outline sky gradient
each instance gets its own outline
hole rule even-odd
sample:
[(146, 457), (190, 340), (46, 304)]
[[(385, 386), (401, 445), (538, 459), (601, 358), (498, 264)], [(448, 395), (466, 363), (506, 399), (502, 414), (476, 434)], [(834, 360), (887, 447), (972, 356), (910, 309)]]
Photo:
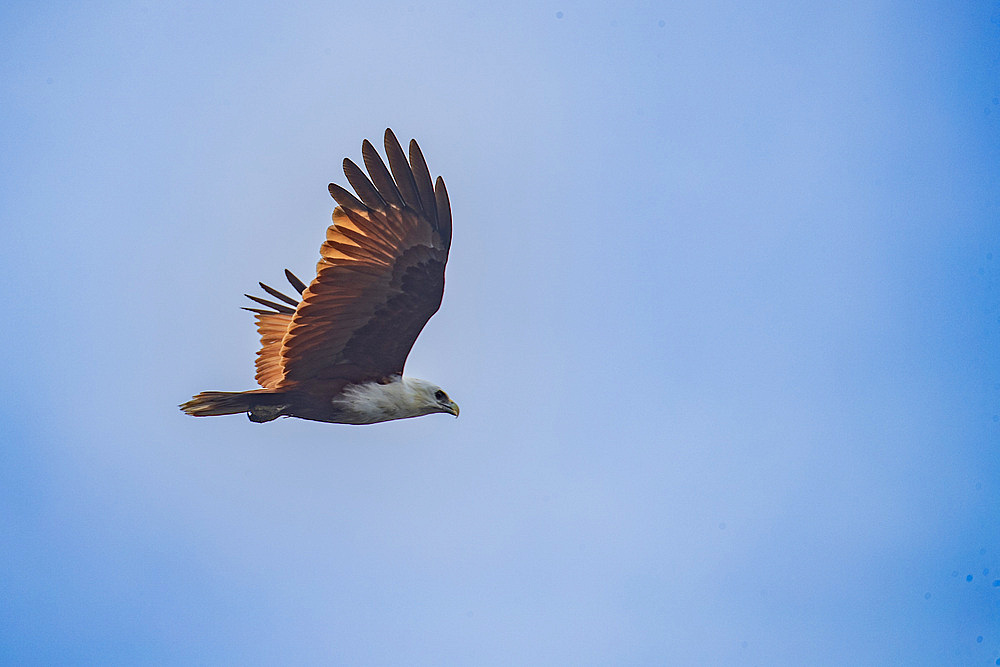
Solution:
[[(0, 10), (0, 299), (6, 311), (7, 344), (0, 348), (0, 661), (13, 664), (345, 664), (1000, 665), (1000, 8), (995, 2), (697, 3), (244, 3), (13, 3)], [(405, 371), (441, 385), (463, 408), (459, 420), (440, 415), (359, 428), (282, 419), (259, 426), (240, 416), (194, 420), (176, 407), (198, 391), (252, 389), (256, 333), (242, 293), (282, 282), (283, 268), (311, 278), (333, 206), (326, 183), (347, 184), (339, 164), (388, 128), (419, 141), (432, 173), (446, 177), (455, 229), (444, 302), (414, 347)]]

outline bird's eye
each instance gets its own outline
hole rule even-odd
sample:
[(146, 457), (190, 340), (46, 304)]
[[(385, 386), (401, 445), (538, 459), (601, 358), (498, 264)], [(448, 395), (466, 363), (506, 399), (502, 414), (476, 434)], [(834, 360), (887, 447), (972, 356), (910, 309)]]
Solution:
[(447, 400), (447, 395), (444, 391), (440, 389), (436, 391), (434, 396), (436, 400), (441, 401)]

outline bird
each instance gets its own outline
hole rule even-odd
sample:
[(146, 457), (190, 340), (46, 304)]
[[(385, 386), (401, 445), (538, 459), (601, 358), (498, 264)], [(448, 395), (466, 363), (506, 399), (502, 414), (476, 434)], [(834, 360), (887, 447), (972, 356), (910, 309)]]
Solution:
[(383, 135), (388, 167), (367, 138), (361, 146), (367, 174), (347, 157), (342, 168), (355, 194), (332, 182), (328, 189), (336, 204), (320, 253), (316, 276), (308, 286), (286, 268), (285, 276), (299, 298), (293, 298), (261, 282), (260, 286), (273, 300), (246, 294), (259, 307), (243, 308), (254, 313), (261, 346), (257, 353), (255, 378), (261, 388), (241, 392), (203, 391), (179, 406), (185, 414), (200, 417), (246, 413), (251, 422), (264, 423), (284, 416), (329, 423), (364, 425), (437, 413), (459, 416), (459, 407), (439, 385), (403, 375), (405, 361), (421, 330), (442, 304), (446, 264), (452, 239), (452, 217), (448, 194), (441, 175), (433, 183), (423, 155), (415, 139), (409, 142), (408, 159), (391, 128)]

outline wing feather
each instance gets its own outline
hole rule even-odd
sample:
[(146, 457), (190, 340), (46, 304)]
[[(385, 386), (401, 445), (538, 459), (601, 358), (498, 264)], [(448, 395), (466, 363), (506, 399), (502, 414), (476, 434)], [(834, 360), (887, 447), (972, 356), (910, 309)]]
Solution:
[(266, 292), (272, 296), (279, 299), (292, 306), (297, 306), (298, 301), (285, 295), (277, 290), (266, 285), (259, 281), (259, 286)]
[(304, 291), (306, 289), (306, 285), (289, 270), (285, 268), (285, 275), (289, 282), (296, 291), (301, 295)]
[(450, 203), (443, 179), (439, 176), (435, 183), (435, 197), (437, 213), (437, 220), (438, 230), (444, 240), (446, 245), (450, 245), (452, 225)]
[(409, 152), (411, 169), (420, 197), (423, 214), (436, 225), (437, 216), (435, 192), (427, 165), (419, 146), (414, 139), (409, 142)]
[(369, 211), (384, 211), (386, 205), (381, 195), (376, 188), (360, 168), (352, 161), (348, 158), (344, 159), (343, 168), (350, 184), (354, 189), (359, 199)]
[(247, 294), (243, 295), (259, 304), (273, 309), (279, 313), (288, 314), (294, 313), (294, 309), (293, 309), (281, 304)]
[(393, 178), (397, 186), (404, 203), (408, 206), (418, 211), (422, 211), (421, 201), (414, 177), (401, 146), (393, 132), (387, 128), (384, 139), (386, 152)]
[(360, 216), (364, 215), (367, 207), (350, 192), (344, 188), (334, 183), (330, 183), (328, 189), (331, 195), (346, 213), (354, 213)]
[(397, 208), (402, 208), (403, 203), (395, 182), (375, 149), (369, 141), (365, 139), (362, 146), (362, 153), (365, 165), (373, 183), (385, 202)]

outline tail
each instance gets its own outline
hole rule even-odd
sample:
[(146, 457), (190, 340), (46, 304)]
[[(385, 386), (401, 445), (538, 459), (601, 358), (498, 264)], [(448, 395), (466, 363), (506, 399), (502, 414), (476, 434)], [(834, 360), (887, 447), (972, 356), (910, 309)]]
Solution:
[(215, 416), (246, 413), (251, 421), (258, 422), (270, 421), (279, 417), (288, 406), (283, 395), (259, 391), (233, 392), (207, 391), (200, 393), (178, 407), (185, 413), (194, 416)]

